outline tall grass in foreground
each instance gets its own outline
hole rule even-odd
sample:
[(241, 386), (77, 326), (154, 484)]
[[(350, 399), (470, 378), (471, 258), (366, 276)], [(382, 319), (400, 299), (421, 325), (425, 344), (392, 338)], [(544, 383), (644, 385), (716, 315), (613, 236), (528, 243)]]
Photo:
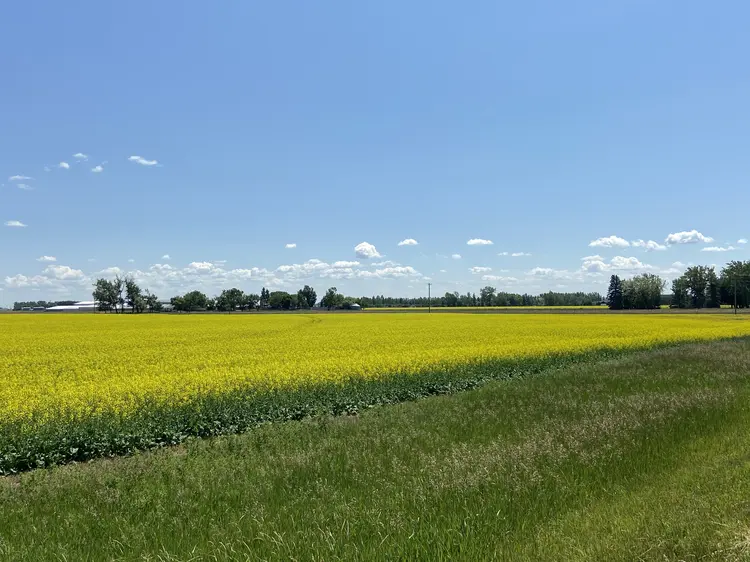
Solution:
[(597, 364), (580, 364), (535, 376), (494, 382), (472, 391), (369, 410), (358, 416), (328, 417), (266, 426), (246, 434), (191, 442), (181, 447), (116, 460), (37, 471), (0, 480), (0, 560), (370, 560), (374, 559), (473, 560), (750, 560), (750, 340), (691, 345), (633, 355)]

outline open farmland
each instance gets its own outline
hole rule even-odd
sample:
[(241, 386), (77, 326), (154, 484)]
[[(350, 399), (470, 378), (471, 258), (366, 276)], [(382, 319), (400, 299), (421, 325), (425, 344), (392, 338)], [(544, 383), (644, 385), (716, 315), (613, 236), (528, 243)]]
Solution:
[(188, 437), (240, 432), (259, 424), (327, 413), (354, 413), (365, 407), (473, 387), (484, 382), (589, 359), (683, 342), (732, 338), (750, 334), (750, 322), (743, 317), (719, 316), (405, 315), (387, 315), (131, 316), (126, 315), (0, 316), (0, 377), (0, 472), (6, 473), (70, 461), (119, 454), (182, 442)]
[(750, 448), (750, 338), (684, 345), (548, 370), (543, 375), (494, 381), (474, 390), (370, 410), (360, 415), (267, 425), (244, 434), (188, 441), (185, 445), (111, 461), (97, 461), (0, 478), (0, 560), (11, 562), (46, 560), (191, 560), (462, 560), (565, 561), (696, 560), (735, 561), (750, 560), (750, 464), (747, 459)]

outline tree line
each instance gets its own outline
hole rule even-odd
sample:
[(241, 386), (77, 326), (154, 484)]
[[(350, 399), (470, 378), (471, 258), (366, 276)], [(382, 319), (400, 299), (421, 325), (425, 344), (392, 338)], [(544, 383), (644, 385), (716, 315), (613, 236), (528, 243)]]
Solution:
[(750, 304), (750, 261), (739, 261), (735, 260), (726, 264), (717, 275), (714, 267), (700, 265), (688, 267), (684, 274), (672, 282), (672, 295), (671, 306), (675, 308), (718, 308), (722, 305), (727, 305), (739, 308), (747, 308)]
[[(723, 304), (739, 308), (747, 308), (750, 304), (750, 261), (731, 261), (724, 266), (718, 274), (713, 266), (696, 265), (688, 267), (682, 275), (672, 281), (669, 304), (671, 308), (720, 308)], [(645, 274), (622, 280), (616, 275), (611, 275), (606, 304), (612, 309), (648, 309), (659, 308), (663, 301), (662, 294), (666, 284), (658, 275)]]

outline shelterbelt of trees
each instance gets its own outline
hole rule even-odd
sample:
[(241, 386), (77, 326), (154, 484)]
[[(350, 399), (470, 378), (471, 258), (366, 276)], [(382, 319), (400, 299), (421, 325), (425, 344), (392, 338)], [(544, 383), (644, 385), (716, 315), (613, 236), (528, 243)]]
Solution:
[[(688, 267), (682, 275), (672, 281), (670, 306), (674, 308), (720, 308), (723, 304), (746, 309), (750, 304), (750, 261), (731, 261), (724, 266), (718, 274), (714, 267), (699, 265)], [(607, 296), (607, 304), (612, 309), (639, 309), (658, 308), (662, 300), (661, 296), (666, 284), (659, 276), (650, 273), (623, 280), (616, 275), (611, 276)]]
[[(482, 287), (478, 293), (447, 292), (441, 296), (412, 298), (377, 296), (348, 297), (338, 292), (336, 287), (329, 288), (319, 302), (315, 289), (307, 285), (295, 293), (262, 289), (260, 294), (248, 293), (236, 288), (227, 289), (212, 298), (197, 290), (170, 298), (170, 309), (176, 311), (225, 311), (266, 309), (279, 310), (309, 309), (317, 305), (329, 309), (347, 309), (356, 304), (363, 308), (407, 307), (526, 306), (587, 306), (606, 304), (612, 309), (641, 309), (656, 308), (665, 303), (677, 308), (700, 308), (727, 305), (745, 308), (750, 307), (750, 261), (730, 261), (717, 273), (715, 268), (707, 266), (692, 266), (671, 283), (672, 295), (663, 295), (667, 283), (657, 275), (645, 274), (623, 279), (616, 275), (611, 276), (606, 297), (596, 292), (549, 292), (537, 295), (504, 292), (490, 286)], [(164, 302), (146, 289), (142, 289), (132, 278), (118, 276), (112, 280), (101, 278), (96, 281), (92, 295), (102, 311), (119, 312), (157, 312), (164, 309)], [(45, 307), (61, 304), (73, 304), (73, 301), (32, 301), (14, 303), (14, 309)]]

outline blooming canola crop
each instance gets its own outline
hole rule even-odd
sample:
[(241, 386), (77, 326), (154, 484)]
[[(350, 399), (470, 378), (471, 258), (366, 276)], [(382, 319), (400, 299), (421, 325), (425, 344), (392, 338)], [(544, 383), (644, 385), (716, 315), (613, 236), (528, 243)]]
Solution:
[(140, 315), (0, 315), (0, 422), (29, 420), (36, 424), (61, 416), (78, 417), (106, 411), (128, 414), (146, 399), (165, 404), (182, 404), (202, 395), (245, 389), (291, 389), (323, 383), (345, 384), (353, 378), (380, 379), (397, 374), (414, 374), (438, 370), (449, 372), (460, 365), (486, 361), (586, 353), (594, 350), (647, 348), (680, 341), (703, 340), (750, 335), (750, 320), (728, 315), (699, 315), (479, 314), (334, 314)]

